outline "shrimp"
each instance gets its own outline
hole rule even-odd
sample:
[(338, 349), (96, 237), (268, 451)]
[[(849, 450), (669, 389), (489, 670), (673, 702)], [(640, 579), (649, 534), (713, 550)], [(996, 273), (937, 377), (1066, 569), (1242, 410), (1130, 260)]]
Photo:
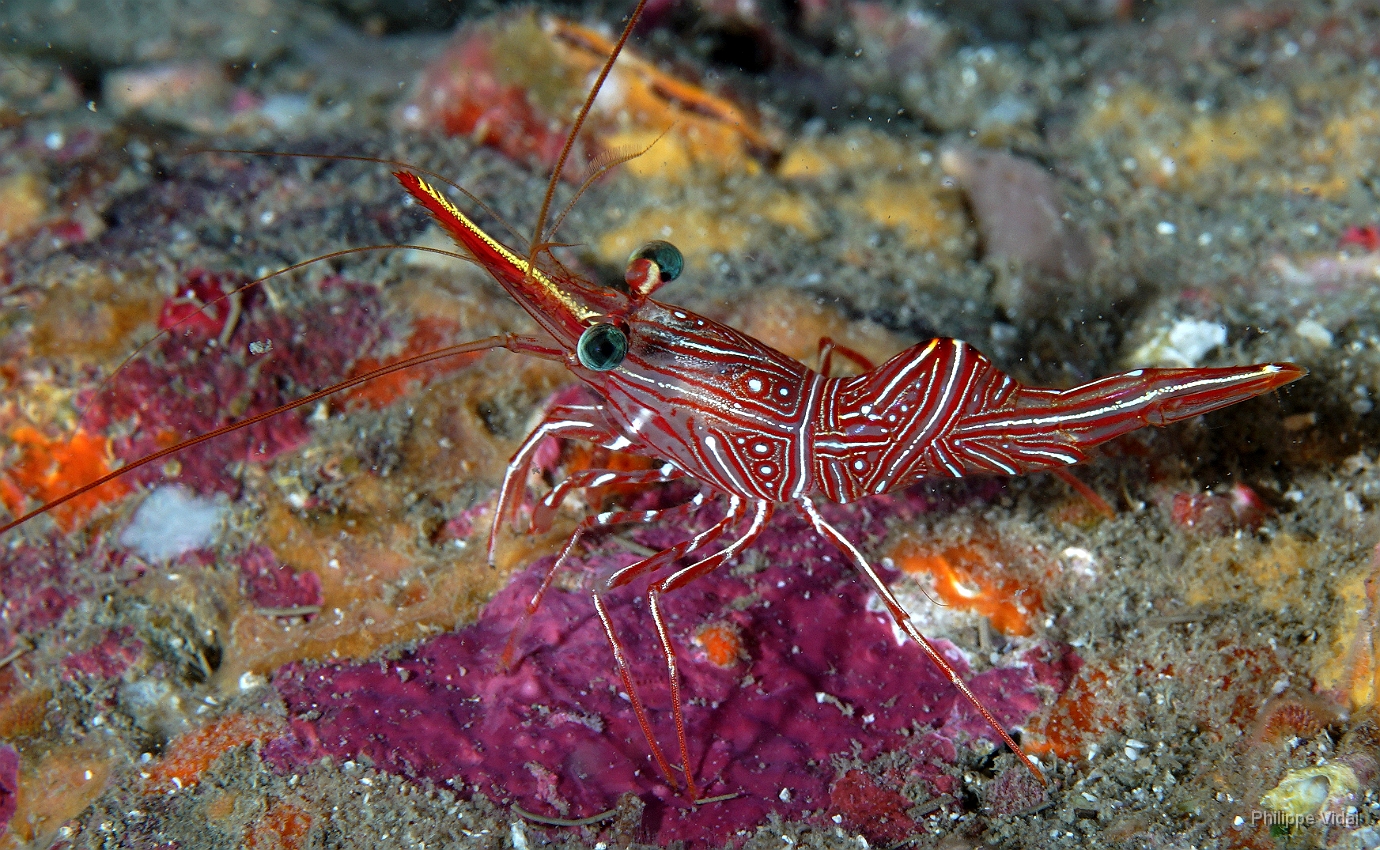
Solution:
[[(826, 519), (817, 502), (853, 503), (933, 478), (1057, 472), (1087, 459), (1091, 448), (1143, 426), (1164, 426), (1268, 393), (1307, 374), (1291, 363), (1266, 363), (1227, 368), (1137, 369), (1065, 389), (1025, 387), (967, 342), (941, 338), (922, 342), (875, 366), (851, 351), (865, 371), (852, 377), (830, 377), (833, 342), (822, 340), (819, 371), (717, 321), (651, 297), (684, 273), (684, 259), (674, 245), (654, 240), (632, 255), (625, 271), (626, 291), (600, 284), (548, 261), (553, 235), (547, 226), (558, 181), (596, 97), (642, 13), (640, 1), (593, 84), (557, 158), (526, 251), (513, 249), (481, 228), (430, 181), (431, 173), (399, 165), (395, 178), (470, 259), (488, 272), (544, 332), (540, 335), (503, 334), (446, 347), (370, 371), (250, 417), (156, 451), (0, 525), (0, 535), (137, 469), (186, 449), (383, 376), (448, 358), (500, 349), (557, 363), (589, 389), (589, 402), (553, 404), (510, 459), (499, 487), (486, 552), (494, 563), (501, 526), (517, 519), (538, 447), (549, 438), (581, 442), (656, 460), (649, 470), (583, 470), (556, 484), (533, 509), (531, 528), (544, 529), (565, 497), (575, 490), (606, 485), (647, 486), (687, 480), (699, 486), (686, 511), (716, 502), (726, 505), (725, 516), (710, 527), (600, 579), (591, 597), (652, 758), (672, 788), (681, 786), (653, 730), (604, 598), (607, 591), (650, 577), (646, 599), (666, 670), (685, 795), (700, 798), (686, 731), (677, 651), (663, 614), (662, 599), (750, 549), (777, 512), (792, 511), (841, 552), (882, 601), (889, 615), (1042, 784), (1043, 773), (906, 612), (861, 548)], [(626, 523), (658, 521), (669, 511), (612, 510), (589, 515), (578, 524), (525, 609), (529, 618), (584, 536)]]

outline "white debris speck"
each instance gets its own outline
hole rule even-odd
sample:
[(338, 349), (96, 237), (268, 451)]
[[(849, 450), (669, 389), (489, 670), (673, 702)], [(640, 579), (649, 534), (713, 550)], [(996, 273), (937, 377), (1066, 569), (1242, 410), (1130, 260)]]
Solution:
[(246, 672), (240, 676), (238, 683), (239, 689), (243, 692), (255, 690), (268, 684), (266, 678), (261, 675), (251, 672)]
[(1095, 579), (1099, 577), (1099, 565), (1097, 559), (1086, 548), (1070, 546), (1065, 548), (1060, 554), (1059, 559), (1062, 566), (1067, 570), (1082, 579)]
[(784, 803), (790, 803), (792, 799), (792, 794), (789, 788), (785, 788), (783, 787), (778, 794), (778, 798)]
[(260, 355), (268, 352), (273, 349), (273, 343), (271, 339), (257, 340), (249, 342), (248, 349), (251, 355)]
[(149, 561), (166, 562), (187, 552), (212, 545), (221, 531), (227, 509), (223, 501), (202, 498), (179, 486), (163, 486), (153, 491), (137, 509), (130, 523), (120, 535), (119, 543)]
[(1226, 343), (1228, 330), (1224, 324), (1194, 319), (1176, 319), (1173, 323), (1158, 330), (1132, 354), (1128, 360), (1138, 366), (1177, 366), (1190, 367), (1197, 366), (1206, 353)]
[(1294, 329), (1295, 334), (1319, 348), (1331, 348), (1334, 342), (1333, 334), (1324, 326), (1320, 323), (1311, 319), (1304, 319), (1297, 324)]
[(1187, 365), (1196, 365), (1207, 352), (1224, 344), (1227, 338), (1227, 329), (1225, 325), (1213, 322), (1194, 320), (1180, 320), (1170, 328), (1169, 339), (1175, 350), (1183, 353)]
[(304, 96), (289, 94), (276, 94), (266, 98), (259, 110), (262, 117), (278, 129), (288, 129), (300, 124), (312, 111), (312, 102)]
[(1174, 223), (1166, 221), (1162, 221), (1156, 224), (1156, 230), (1160, 235), (1167, 236), (1173, 235), (1177, 232), (1177, 228)]
[(519, 821), (513, 821), (510, 825), (510, 832), (511, 842), (514, 850), (528, 850), (529, 846), (526, 835), (524, 825)]

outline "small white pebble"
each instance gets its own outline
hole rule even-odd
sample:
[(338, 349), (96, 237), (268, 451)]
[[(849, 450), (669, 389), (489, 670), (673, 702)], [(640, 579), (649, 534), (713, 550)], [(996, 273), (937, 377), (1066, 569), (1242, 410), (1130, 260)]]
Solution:
[(1304, 319), (1294, 326), (1294, 333), (1303, 339), (1320, 348), (1330, 348), (1334, 343), (1334, 336), (1323, 324), (1311, 319)]

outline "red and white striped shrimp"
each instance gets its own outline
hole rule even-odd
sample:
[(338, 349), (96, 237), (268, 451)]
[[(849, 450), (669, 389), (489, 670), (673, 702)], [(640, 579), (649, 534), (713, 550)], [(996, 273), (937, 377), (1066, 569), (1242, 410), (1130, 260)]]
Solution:
[(498, 496), (488, 548), (492, 561), (501, 523), (517, 516), (536, 449), (547, 437), (581, 441), (662, 460), (651, 470), (585, 470), (556, 485), (536, 507), (530, 523), (541, 528), (571, 490), (609, 484), (646, 485), (688, 478), (701, 490), (686, 506), (651, 512), (610, 511), (585, 518), (577, 527), (527, 608), (529, 616), (584, 534), (598, 529), (692, 510), (717, 498), (727, 502), (725, 518), (686, 540), (614, 573), (599, 583), (593, 595), (617, 668), (657, 764), (673, 787), (677, 785), (632, 680), (629, 663), (601, 597), (606, 591), (670, 569), (651, 583), (646, 595), (668, 672), (678, 749), (690, 798), (698, 797), (682, 712), (677, 656), (658, 600), (748, 549), (780, 508), (799, 511), (817, 533), (838, 547), (869, 582), (894, 619), (1041, 781), (1044, 776), (913, 622), (862, 552), (823, 517), (813, 501), (817, 496), (845, 504), (906, 486), (925, 478), (1057, 470), (1084, 460), (1089, 448), (1144, 425), (1164, 425), (1261, 395), (1303, 376), (1306, 370), (1286, 362), (1217, 369), (1144, 369), (1123, 373), (1065, 390), (1023, 387), (962, 340), (938, 339), (913, 346), (875, 368), (850, 352), (867, 370), (855, 377), (830, 377), (828, 363), (835, 346), (822, 340), (819, 372), (726, 325), (650, 297), (683, 270), (680, 253), (667, 243), (652, 242), (634, 255), (626, 271), (627, 293), (540, 263), (550, 198), (583, 119), (642, 10), (640, 2), (584, 104), (551, 177), (530, 249), (524, 257), (484, 232), (426, 180), (407, 169), (395, 173), (405, 189), (543, 328), (551, 339), (511, 335), (483, 339), (393, 364), (242, 422), (158, 452), (0, 527), (0, 533), (120, 475), (187, 447), (389, 372), (456, 354), (498, 348), (560, 362), (592, 391), (590, 403), (553, 405), (510, 460)]
[[(830, 378), (746, 335), (698, 314), (656, 301), (650, 294), (680, 273), (680, 252), (657, 241), (635, 254), (627, 269), (628, 295), (581, 278), (541, 271), (485, 233), (428, 183), (407, 171), (395, 174), (403, 185), (555, 339), (565, 364), (598, 398), (593, 404), (553, 406), (506, 467), (489, 542), (492, 560), (498, 526), (518, 510), (535, 448), (547, 437), (578, 440), (665, 460), (653, 471), (588, 470), (552, 489), (539, 512), (544, 518), (573, 487), (694, 479), (708, 494), (727, 497), (727, 516), (701, 534), (612, 574), (593, 595), (620, 672), (654, 756), (669, 780), (672, 772), (653, 735), (620, 643), (599, 596), (689, 556), (697, 559), (651, 584), (647, 599), (668, 668), (679, 749), (691, 797), (697, 796), (681, 712), (676, 653), (661, 613), (658, 598), (709, 572), (751, 545), (776, 510), (784, 506), (800, 511), (818, 533), (840, 548), (871, 583), (899, 627), (910, 635), (1037, 777), (1040, 771), (917, 628), (860, 550), (822, 517), (811, 497), (849, 503), (933, 477), (1022, 473), (1063, 467), (1083, 461), (1089, 448), (1146, 425), (1163, 425), (1219, 409), (1277, 388), (1306, 374), (1299, 366), (1282, 363), (1211, 369), (1145, 369), (1126, 372), (1066, 390), (1023, 387), (962, 340), (937, 339), (914, 346), (856, 377)], [(657, 519), (656, 512), (613, 512), (586, 517), (549, 571), (543, 591), (585, 533), (600, 527)], [(707, 555), (708, 546), (726, 538), (728, 545)], [(540, 603), (541, 589), (529, 604), (529, 614)]]

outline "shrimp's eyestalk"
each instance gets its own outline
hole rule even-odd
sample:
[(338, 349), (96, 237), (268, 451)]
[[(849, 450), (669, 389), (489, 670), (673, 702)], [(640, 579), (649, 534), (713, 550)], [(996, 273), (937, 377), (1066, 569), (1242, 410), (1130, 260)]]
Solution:
[(668, 242), (657, 240), (648, 243), (630, 255), (625, 275), (625, 281), (636, 299), (640, 301), (646, 299), (661, 286), (674, 280), (679, 276), (684, 266), (683, 256), (675, 246)]
[(581, 335), (599, 317), (619, 315), (627, 308), (627, 296), (572, 275), (552, 273), (539, 268), (492, 237), (469, 218), (431, 184), (411, 172), (397, 171), (394, 176), (448, 234), (480, 263), (528, 313), (552, 335), (566, 351), (576, 351)]

